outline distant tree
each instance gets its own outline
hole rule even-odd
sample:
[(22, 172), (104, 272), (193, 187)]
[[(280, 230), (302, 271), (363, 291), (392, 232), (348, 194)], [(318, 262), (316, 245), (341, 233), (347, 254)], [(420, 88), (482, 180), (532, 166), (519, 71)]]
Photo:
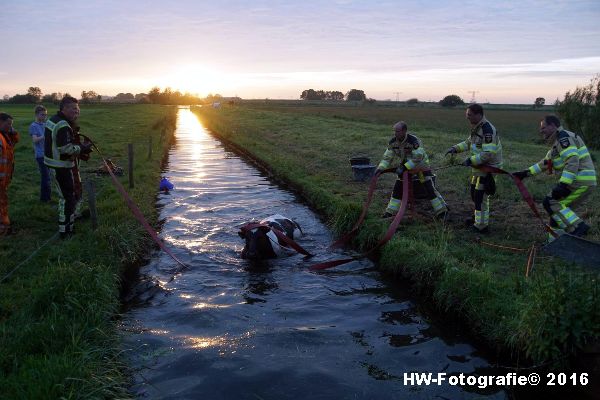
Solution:
[(135, 98), (133, 94), (131, 93), (119, 93), (114, 97), (115, 101), (127, 101), (127, 102), (135, 100)]
[(596, 149), (600, 148), (600, 74), (591, 80), (590, 84), (584, 87), (577, 87), (572, 93), (568, 91), (562, 101), (557, 100), (555, 104), (556, 111), (562, 119), (564, 124), (571, 130), (583, 135), (587, 145)]
[(95, 91), (91, 90), (89, 91), (82, 91), (81, 94), (81, 102), (85, 104), (87, 104), (99, 101), (102, 98)]
[(206, 104), (219, 103), (223, 101), (223, 96), (220, 94), (210, 94), (210, 93), (206, 96), (205, 101)]
[(17, 94), (14, 96), (9, 98), (8, 101), (9, 103), (20, 104), (28, 104), (39, 103), (42, 97), (42, 93), (40, 87), (29, 87), (27, 93), (28, 94)]
[(32, 104), (36, 102), (34, 98), (28, 94), (17, 94), (13, 96), (8, 100), (9, 103), (18, 104)]
[(154, 104), (159, 104), (160, 102), (161, 97), (160, 88), (158, 87), (154, 87), (149, 91), (148, 95), (149, 101)]
[(204, 100), (200, 99), (197, 95), (193, 95), (187, 92), (183, 94), (179, 91), (174, 91), (169, 87), (165, 88), (161, 93), (160, 87), (153, 87), (147, 94), (141, 93), (135, 95), (135, 96), (130, 93), (121, 94), (121, 96), (117, 95), (118, 99), (130, 101), (133, 99), (140, 103), (167, 104), (181, 105), (198, 104), (206, 103), (210, 101), (221, 101), (222, 97), (220, 94), (209, 94)]
[(536, 98), (534, 104), (533, 103), (533, 108), (541, 108), (545, 103), (545, 98), (541, 97), (537, 97), (539, 98)]
[(173, 95), (173, 91), (172, 88), (168, 87), (162, 90), (160, 104), (173, 104), (172, 99)]
[(457, 95), (449, 95), (440, 100), (439, 104), (444, 107), (455, 107), (459, 105), (463, 105), (465, 104), (463, 100)]
[(416, 98), (410, 98), (412, 99), (408, 99), (406, 102), (407, 105), (415, 105), (419, 103), (418, 99)]
[(52, 92), (54, 93), (44, 95), (42, 98), (42, 103), (47, 103), (58, 104), (60, 101), (64, 96), (62, 93), (58, 92)]
[(3, 96), (3, 101), (6, 102), (10, 99), (10, 96), (6, 94)]
[(309, 90), (304, 90), (301, 95), (300, 98), (304, 100), (321, 100), (322, 98), (320, 94), (316, 91), (313, 89), (307, 89)]
[(137, 103), (141, 103), (145, 104), (150, 103), (150, 100), (147, 94), (145, 93), (139, 93), (134, 95), (134, 98)]
[(27, 95), (31, 97), (32, 102), (36, 103), (40, 102), (40, 101), (42, 97), (42, 92), (40, 88), (38, 87), (29, 87), (28, 90)]
[(344, 94), (339, 91), (327, 91), (321, 90), (307, 89), (302, 92), (299, 99), (306, 100), (331, 100), (340, 101), (344, 99)]
[(344, 95), (342, 92), (338, 91), (330, 91), (326, 92), (326, 99), (331, 100), (337, 101), (341, 101), (344, 99)]
[(352, 89), (346, 93), (346, 101), (362, 101), (366, 100), (366, 96), (363, 90), (353, 89)]

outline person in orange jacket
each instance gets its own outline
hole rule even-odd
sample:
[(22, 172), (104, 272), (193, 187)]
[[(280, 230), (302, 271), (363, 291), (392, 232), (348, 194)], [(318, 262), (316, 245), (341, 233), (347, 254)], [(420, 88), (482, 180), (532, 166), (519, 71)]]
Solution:
[(14, 146), (19, 140), (19, 133), (13, 129), (13, 118), (9, 114), (1, 112), (0, 115), (0, 236), (11, 233), (11, 226), (8, 211), (8, 187), (11, 181), (14, 169)]

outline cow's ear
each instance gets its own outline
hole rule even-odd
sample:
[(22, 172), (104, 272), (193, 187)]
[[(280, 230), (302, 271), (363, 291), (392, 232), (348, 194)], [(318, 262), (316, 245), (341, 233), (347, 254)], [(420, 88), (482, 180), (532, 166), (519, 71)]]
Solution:
[(243, 231), (241, 230), (239, 231), (238, 232), (238, 236), (239, 234), (240, 238), (244, 239), (245, 237), (245, 235)]

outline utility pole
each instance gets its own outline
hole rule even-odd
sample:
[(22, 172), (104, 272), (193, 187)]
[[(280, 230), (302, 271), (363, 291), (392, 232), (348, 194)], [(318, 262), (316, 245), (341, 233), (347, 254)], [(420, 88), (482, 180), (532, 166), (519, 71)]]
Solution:
[(396, 96), (396, 102), (399, 102), (399, 94), (404, 93), (402, 92), (393, 92)]
[(470, 92), (472, 96), (471, 97), (470, 103), (476, 103), (475, 96), (476, 93), (479, 93), (479, 91), (468, 91), (469, 94)]

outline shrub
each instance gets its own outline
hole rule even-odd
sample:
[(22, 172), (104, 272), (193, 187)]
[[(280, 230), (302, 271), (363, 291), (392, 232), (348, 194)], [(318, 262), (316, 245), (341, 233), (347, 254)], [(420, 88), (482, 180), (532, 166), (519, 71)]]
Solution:
[(458, 105), (463, 105), (465, 104), (463, 100), (457, 95), (449, 95), (440, 100), (439, 104), (444, 107), (454, 107)]
[(578, 87), (572, 92), (567, 92), (563, 101), (556, 100), (555, 106), (557, 111), (567, 128), (583, 135), (588, 146), (595, 148), (600, 148), (600, 75), (597, 76), (591, 80), (590, 84), (584, 87)]

